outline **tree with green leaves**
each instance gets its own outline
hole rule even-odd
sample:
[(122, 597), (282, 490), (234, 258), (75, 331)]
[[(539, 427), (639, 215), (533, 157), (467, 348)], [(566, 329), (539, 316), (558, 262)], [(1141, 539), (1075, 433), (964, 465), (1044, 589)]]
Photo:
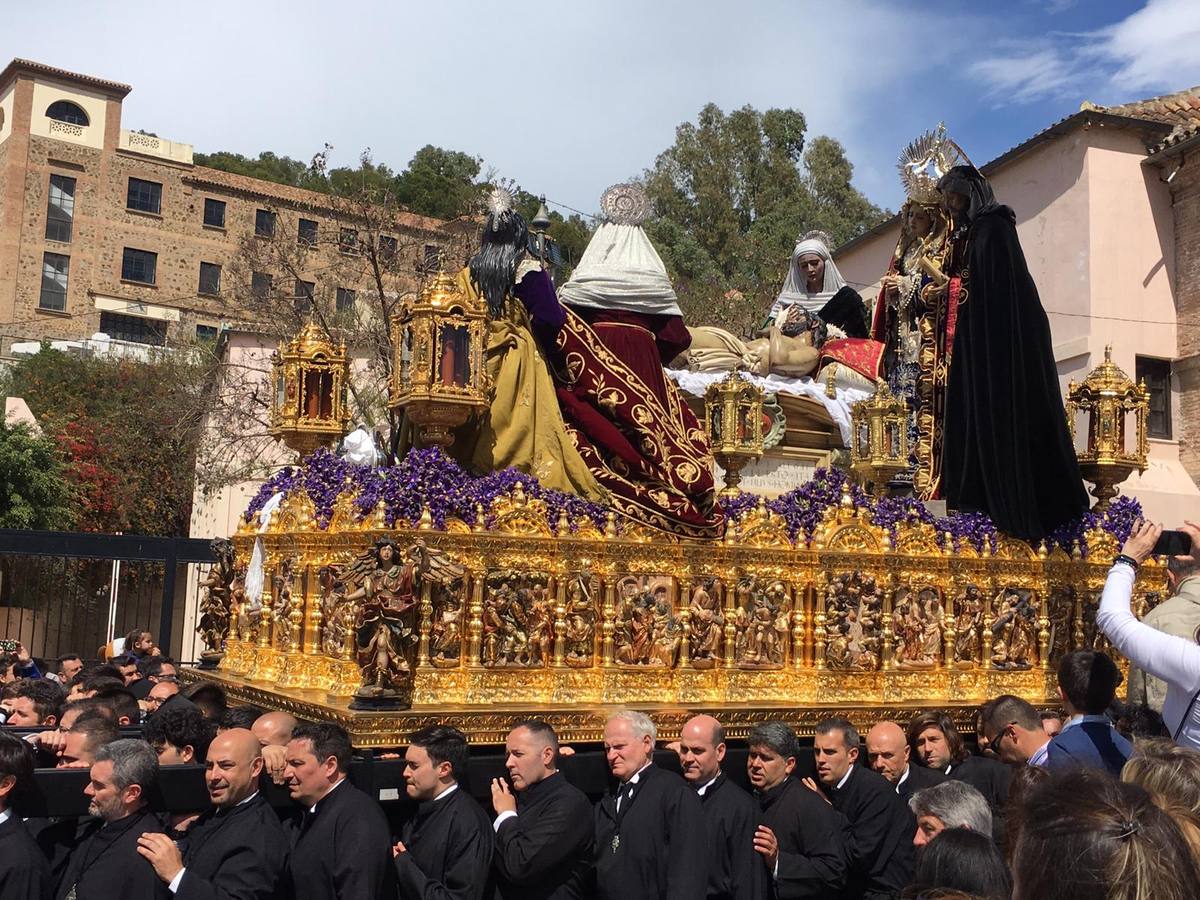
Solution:
[(26, 423), (10, 423), (0, 420), (0, 528), (44, 530), (67, 530), (72, 526), (75, 516), (73, 491), (64, 473), (64, 461), (53, 439), (36, 434)]
[(643, 178), (658, 217), (648, 228), (676, 283), (685, 316), (694, 323), (719, 325), (737, 333), (749, 334), (760, 321), (780, 287), (797, 236), (816, 227), (829, 232), (836, 244), (857, 236), (886, 215), (851, 185), (853, 169), (838, 141), (821, 135), (806, 144), (807, 121), (799, 110), (771, 109), (761, 112), (749, 106), (727, 113), (710, 103), (701, 110), (696, 121), (679, 125), (674, 144), (660, 154)]

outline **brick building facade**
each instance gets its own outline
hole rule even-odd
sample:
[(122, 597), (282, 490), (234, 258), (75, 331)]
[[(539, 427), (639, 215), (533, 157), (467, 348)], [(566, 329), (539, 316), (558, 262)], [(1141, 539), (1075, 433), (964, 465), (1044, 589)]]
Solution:
[[(353, 223), (330, 196), (194, 165), (192, 146), (121, 128), (121, 107), (129, 86), (17, 59), (0, 72), (0, 356), (16, 342), (52, 339), (82, 340), (101, 330), (115, 338), (152, 344), (214, 337), (219, 327), (253, 319), (240, 301), (259, 279), (273, 279), (275, 293), (301, 295), (319, 285), (344, 306), (375, 287), (362, 268), (341, 264)], [(455, 239), (454, 228), (438, 220), (401, 212), (389, 219), (390, 234), (379, 236), (399, 247), (414, 261)], [(245, 272), (243, 242), (257, 233), (264, 240), (294, 240), (302, 248), (289, 272)], [(417, 288), (416, 266), (397, 265), (408, 273), (388, 288), (403, 291)]]

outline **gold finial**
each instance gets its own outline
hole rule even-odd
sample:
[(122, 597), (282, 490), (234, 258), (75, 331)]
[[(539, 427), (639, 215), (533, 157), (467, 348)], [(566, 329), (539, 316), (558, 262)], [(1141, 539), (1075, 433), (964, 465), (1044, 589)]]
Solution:
[(485, 513), (483, 505), (480, 501), (475, 504), (475, 522), (472, 528), (473, 532), (482, 532), (485, 528)]
[(418, 524), (418, 530), (433, 530), (433, 523), (430, 511), (428, 506), (423, 506), (422, 512)]
[(604, 534), (605, 538), (611, 540), (618, 538), (616, 522), (616, 513), (610, 510), (606, 515)]
[(570, 533), (570, 524), (565, 507), (560, 510), (556, 526), (556, 534), (559, 536), (568, 536)]

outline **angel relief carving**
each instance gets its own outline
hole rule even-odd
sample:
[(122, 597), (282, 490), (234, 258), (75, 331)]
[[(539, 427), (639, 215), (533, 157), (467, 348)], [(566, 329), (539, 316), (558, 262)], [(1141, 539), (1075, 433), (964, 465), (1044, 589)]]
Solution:
[(857, 571), (833, 576), (826, 589), (825, 606), (827, 642), (826, 649), (826, 663), (831, 669), (850, 670), (874, 670), (879, 668), (883, 596), (874, 576)]
[(893, 605), (893, 631), (896, 639), (894, 657), (896, 667), (903, 669), (926, 669), (936, 667), (942, 652), (943, 612), (941, 595), (935, 587), (925, 587), (915, 590), (909, 587), (901, 587), (896, 592)]
[(527, 572), (509, 569), (491, 570), (486, 579), (483, 612), (482, 664), (494, 668), (519, 667), (541, 667), (548, 664), (553, 651), (553, 608), (549, 594), (549, 574), (544, 572)]
[(738, 666), (744, 668), (769, 668), (783, 666), (790, 637), (789, 619), (790, 613), (790, 593), (785, 582), (775, 579), (761, 579), (753, 575), (746, 575), (739, 579), (736, 590), (736, 617), (735, 659)]
[(614, 637), (615, 657), (618, 664), (628, 666), (674, 667), (682, 639), (682, 630), (674, 609), (674, 580), (669, 576), (627, 576), (617, 583), (618, 603), (616, 627)]
[(410, 688), (418, 634), (417, 628), (420, 598), (427, 582), (433, 595), (460, 587), (465, 570), (443, 551), (430, 549), (419, 539), (402, 552), (393, 539), (380, 538), (372, 550), (361, 555), (340, 574), (332, 567), (321, 575), (322, 605), (329, 642), (323, 637), (325, 651), (351, 640), (363, 673), (363, 686), (358, 696), (378, 698), (391, 696)]

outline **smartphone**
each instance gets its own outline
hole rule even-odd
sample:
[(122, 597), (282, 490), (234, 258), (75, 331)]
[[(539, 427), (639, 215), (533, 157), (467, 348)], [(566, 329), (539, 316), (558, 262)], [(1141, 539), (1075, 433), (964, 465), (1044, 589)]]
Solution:
[(1152, 551), (1153, 555), (1174, 556), (1182, 556), (1189, 555), (1191, 551), (1191, 538), (1186, 532), (1174, 530), (1163, 530)]
[(0, 653), (16, 653), (20, 643), (17, 639), (0, 639)]

